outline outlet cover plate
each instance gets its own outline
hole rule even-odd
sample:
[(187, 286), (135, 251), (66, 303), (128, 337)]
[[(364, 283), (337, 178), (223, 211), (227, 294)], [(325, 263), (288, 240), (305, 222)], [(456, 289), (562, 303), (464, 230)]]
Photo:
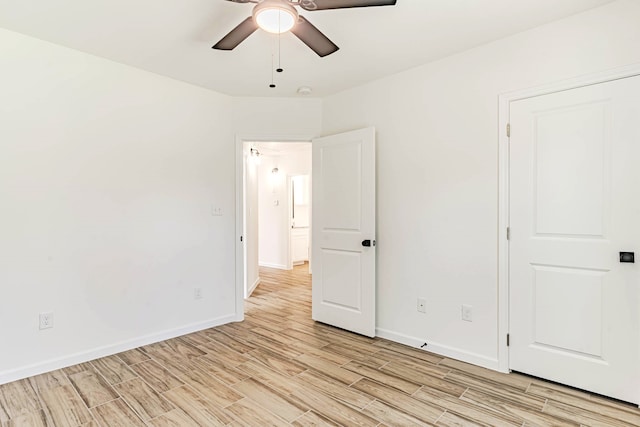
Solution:
[(51, 328), (53, 327), (53, 312), (45, 312), (39, 314), (39, 330)]
[(417, 311), (421, 313), (426, 313), (426, 300), (423, 298), (418, 298), (417, 301)]
[(473, 315), (472, 310), (473, 310), (472, 306), (468, 305), (464, 304), (466, 305), (462, 305), (462, 320), (465, 321), (472, 322), (473, 320)]

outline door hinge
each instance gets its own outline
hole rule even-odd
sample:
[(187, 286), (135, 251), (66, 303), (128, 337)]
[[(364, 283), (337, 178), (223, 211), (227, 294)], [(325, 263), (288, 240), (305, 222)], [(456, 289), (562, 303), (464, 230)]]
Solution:
[(506, 127), (506, 131), (507, 137), (510, 137), (510, 133), (511, 129), (510, 124), (509, 122)]
[(507, 227), (506, 230), (506, 236), (507, 240), (510, 240), (510, 227)]
[(506, 339), (507, 347), (510, 346), (510, 333), (509, 335), (508, 333), (506, 338), (508, 339)]
[(240, 242), (243, 242), (243, 236), (240, 236)]

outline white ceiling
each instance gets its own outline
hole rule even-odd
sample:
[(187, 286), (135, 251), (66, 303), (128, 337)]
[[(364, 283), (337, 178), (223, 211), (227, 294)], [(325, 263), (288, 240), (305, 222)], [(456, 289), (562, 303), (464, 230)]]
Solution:
[(308, 12), (300, 12), (341, 48), (337, 53), (321, 59), (291, 34), (284, 34), (280, 42), (283, 73), (275, 76), (276, 89), (270, 89), (272, 52), (277, 37), (259, 30), (232, 52), (211, 50), (211, 46), (251, 13), (252, 5), (218, 0), (0, 0), (0, 27), (18, 32), (234, 96), (295, 96), (297, 87), (305, 85), (313, 88), (313, 96), (324, 96), (458, 52), (607, 3), (613, 0), (399, 0), (395, 7), (376, 7)]

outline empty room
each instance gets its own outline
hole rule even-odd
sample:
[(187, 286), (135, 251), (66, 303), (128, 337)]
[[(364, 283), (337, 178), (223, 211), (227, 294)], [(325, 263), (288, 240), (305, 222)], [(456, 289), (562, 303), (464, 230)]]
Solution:
[(0, 427), (233, 426), (640, 426), (640, 267), (635, 258), (640, 243), (640, 0), (191, 0), (155, 2), (148, 0), (0, 0)]

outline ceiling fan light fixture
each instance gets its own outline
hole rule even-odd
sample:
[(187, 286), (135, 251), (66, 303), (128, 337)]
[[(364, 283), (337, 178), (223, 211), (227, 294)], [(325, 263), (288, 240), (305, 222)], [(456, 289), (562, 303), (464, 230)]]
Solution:
[(290, 31), (298, 20), (298, 12), (290, 3), (278, 0), (264, 0), (256, 5), (253, 10), (253, 17), (257, 25), (262, 29), (270, 33), (277, 34), (284, 33)]

